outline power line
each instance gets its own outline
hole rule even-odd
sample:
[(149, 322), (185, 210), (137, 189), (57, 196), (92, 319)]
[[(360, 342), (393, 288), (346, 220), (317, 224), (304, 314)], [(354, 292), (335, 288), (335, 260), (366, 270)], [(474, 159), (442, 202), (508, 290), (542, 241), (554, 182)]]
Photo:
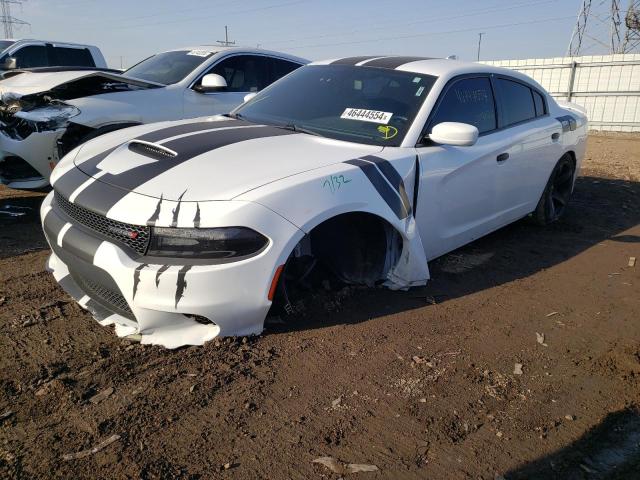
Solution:
[(0, 0), (0, 7), (1, 13), (0, 20), (3, 25), (5, 38), (13, 38), (13, 25), (30, 25), (29, 23), (17, 18), (13, 17), (11, 13), (11, 4), (21, 5), (24, 0)]
[[(136, 28), (160, 25), (164, 25), (185, 22), (198, 21), (211, 18), (218, 18), (222, 15), (219, 12), (214, 15), (201, 16), (152, 23), (147, 23), (115, 27), (121, 29)], [(287, 2), (248, 9), (224, 13), (225, 16), (256, 12), (257, 11), (261, 11), (289, 6), (306, 2), (308, 0), (296, 0)]]
[[(367, 28), (351, 29), (343, 35), (349, 35), (376, 30), (387, 29), (396, 25), (400, 26), (403, 28), (410, 26), (428, 23), (432, 23), (458, 19), (471, 16), (476, 16), (490, 13), (494, 13), (509, 10), (537, 6), (550, 3), (555, 3), (559, 0), (541, 0), (543, 1), (521, 3), (504, 7), (496, 7), (481, 9), (460, 14), (417, 20), (409, 22), (394, 22), (391, 24), (378, 24), (378, 26), (367, 26)], [(320, 35), (309, 36), (292, 39), (271, 41), (263, 41), (267, 45), (275, 45), (285, 43), (299, 42), (301, 40), (307, 40), (325, 38), (329, 38), (342, 35), (339, 31)]]
[(351, 41), (320, 44), (298, 46), (294, 47), (289, 47), (289, 50), (298, 49), (350, 45), (403, 39), (425, 37), (427, 36), (469, 32), (471, 31), (495, 29), (534, 24), (556, 21), (565, 20), (575, 18), (572, 16), (564, 16), (530, 21), (495, 25), (485, 26), (478, 26), (470, 28), (442, 31), (422, 33), (389, 37), (385, 37), (372, 39)]

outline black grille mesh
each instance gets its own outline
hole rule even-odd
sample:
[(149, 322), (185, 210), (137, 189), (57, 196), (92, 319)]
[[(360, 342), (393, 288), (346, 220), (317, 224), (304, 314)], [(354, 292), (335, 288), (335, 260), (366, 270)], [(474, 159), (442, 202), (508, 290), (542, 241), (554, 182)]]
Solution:
[(148, 246), (150, 235), (150, 228), (146, 226), (141, 226), (123, 223), (113, 220), (72, 203), (55, 191), (55, 200), (58, 207), (68, 216), (82, 225), (108, 238), (125, 245), (142, 255), (146, 252)]
[(136, 320), (130, 307), (126, 300), (119, 292), (115, 292), (85, 277), (76, 274), (72, 274), (73, 277), (79, 285), (82, 290), (100, 303), (105, 307), (112, 311), (132, 320)]

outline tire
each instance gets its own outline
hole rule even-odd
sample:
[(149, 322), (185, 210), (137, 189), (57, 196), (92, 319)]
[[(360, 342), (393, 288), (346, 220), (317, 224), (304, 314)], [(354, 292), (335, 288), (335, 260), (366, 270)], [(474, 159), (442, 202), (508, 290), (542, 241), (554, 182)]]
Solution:
[(544, 226), (559, 220), (565, 212), (572, 193), (575, 170), (575, 165), (570, 155), (564, 155), (557, 163), (550, 176), (546, 186), (535, 210), (532, 215), (534, 222), (542, 226)]

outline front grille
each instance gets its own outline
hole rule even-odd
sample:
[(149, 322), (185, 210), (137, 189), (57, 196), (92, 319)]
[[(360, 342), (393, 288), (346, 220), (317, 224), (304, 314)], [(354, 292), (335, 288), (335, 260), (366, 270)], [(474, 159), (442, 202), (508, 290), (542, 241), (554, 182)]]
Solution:
[(134, 315), (129, 305), (124, 297), (120, 293), (109, 289), (85, 277), (73, 273), (72, 276), (79, 285), (82, 290), (101, 304), (108, 309), (125, 317), (131, 320), (136, 320)]
[(150, 237), (150, 228), (146, 226), (141, 226), (124, 223), (113, 220), (72, 203), (55, 191), (54, 197), (57, 205), (65, 214), (82, 225), (110, 239), (127, 246), (143, 256), (147, 249)]

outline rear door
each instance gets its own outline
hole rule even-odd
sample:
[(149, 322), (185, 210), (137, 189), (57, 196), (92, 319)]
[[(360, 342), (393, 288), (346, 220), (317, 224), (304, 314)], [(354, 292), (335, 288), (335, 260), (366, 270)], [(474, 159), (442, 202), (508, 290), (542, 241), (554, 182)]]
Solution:
[(495, 76), (494, 83), (499, 109), (499, 126), (502, 132), (512, 143), (503, 156), (504, 160), (500, 162), (500, 174), (497, 185), (498, 210), (503, 224), (516, 220), (528, 214), (534, 210), (545, 186), (550, 173), (562, 153), (562, 147), (560, 143), (561, 124), (555, 119), (550, 117), (544, 96), (530, 85), (508, 76)]
[(501, 174), (499, 156), (512, 146), (511, 138), (498, 129), (496, 100), (492, 83), (489, 75), (469, 75), (455, 78), (445, 86), (425, 126), (424, 133), (428, 134), (435, 125), (448, 121), (466, 123), (477, 127), (480, 133), (476, 145), (464, 147), (434, 144), (427, 139), (417, 149), (420, 175), (416, 214), (418, 226), (428, 259), (434, 258), (476, 239), (497, 228), (499, 213), (497, 194)]

